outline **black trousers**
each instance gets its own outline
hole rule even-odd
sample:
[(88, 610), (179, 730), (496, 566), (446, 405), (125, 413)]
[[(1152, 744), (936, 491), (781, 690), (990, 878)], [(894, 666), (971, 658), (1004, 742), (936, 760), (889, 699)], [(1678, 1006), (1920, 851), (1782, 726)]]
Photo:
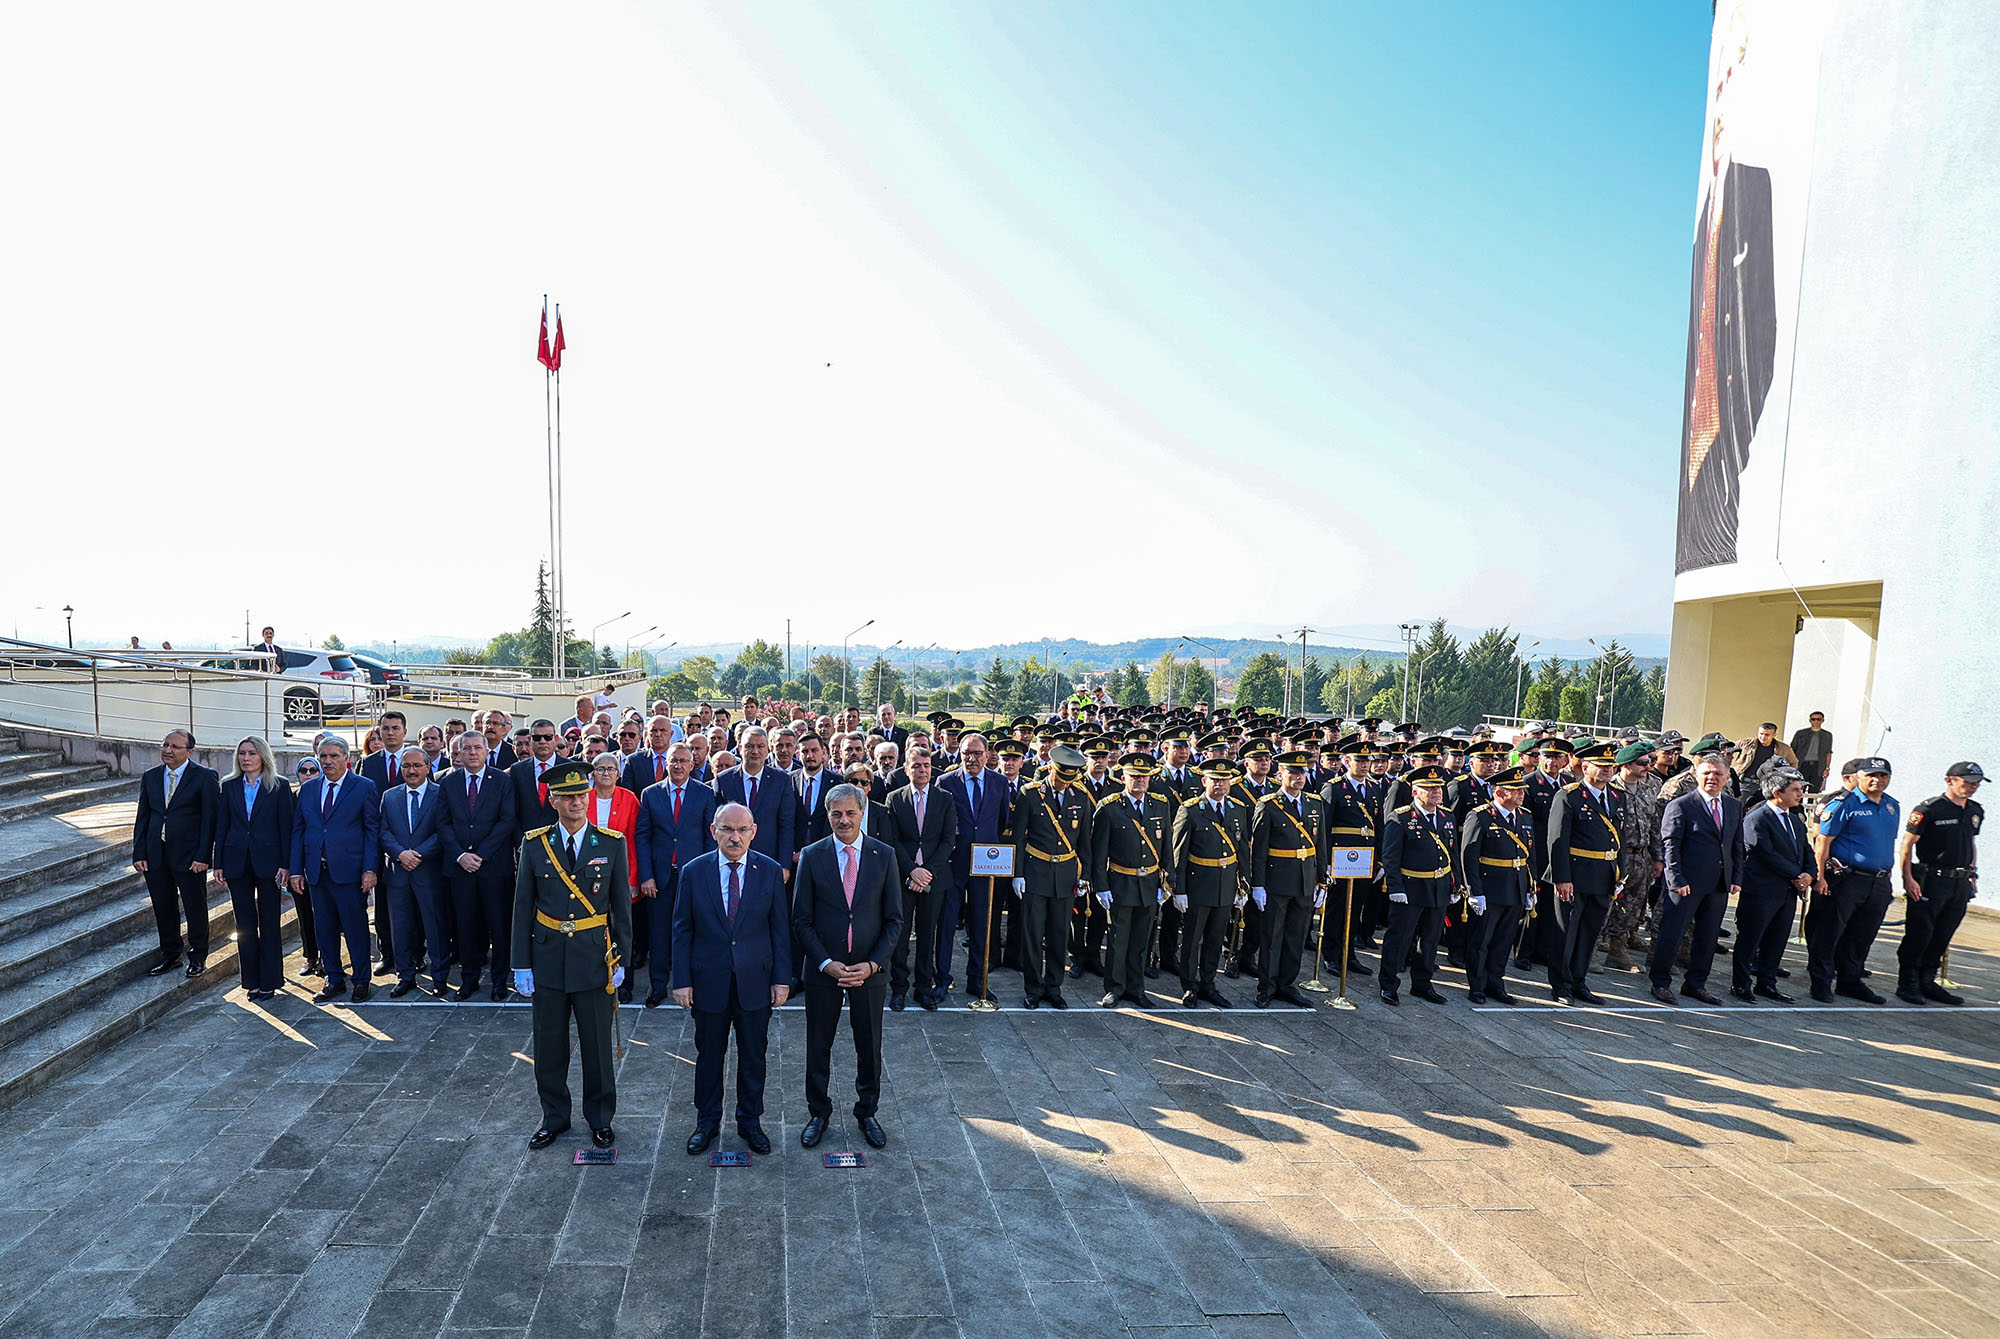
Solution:
[(1964, 917), (1973, 893), (1972, 883), (1961, 877), (1926, 875), (1922, 882), (1922, 898), (1906, 901), (1905, 931), (1898, 953), (1899, 987), (1934, 983), (1951, 940)]
[(1466, 957), (1469, 992), (1476, 994), (1491, 994), (1505, 989), (1506, 968), (1513, 952), (1520, 922), (1525, 910), (1522, 906), (1496, 906), (1490, 903), (1484, 913), (1471, 916)]
[(293, 895), (292, 900), (297, 916), (302, 957), (307, 968), (320, 966), (320, 954), (310, 893), (306, 895)]
[(570, 1122), (573, 1103), (568, 1085), (571, 1019), (577, 1031), (583, 1086), (583, 1116), (593, 1131), (611, 1125), (616, 1107), (612, 1033), (615, 1014), (615, 996), (601, 988), (571, 992), (538, 985), (531, 999), (534, 1072), (544, 1125), (552, 1127)]
[(1310, 895), (1302, 892), (1281, 894), (1267, 890), (1267, 900), (1261, 916), (1258, 969), (1258, 994), (1263, 997), (1297, 984), (1303, 962), (1307, 935), (1314, 914)]
[(1144, 972), (1158, 910), (1157, 902), (1150, 895), (1140, 904), (1115, 903), (1108, 913), (1108, 926), (1103, 955), (1103, 974), (1106, 993), (1120, 995), (1142, 995), (1146, 992)]
[(1828, 893), (1813, 895), (1803, 922), (1808, 945), (1808, 970), (1813, 986), (1829, 989), (1860, 984), (1866, 960), (1891, 899), (1889, 874), (1847, 869), (1828, 878)]
[[(904, 889), (905, 923), (891, 956), (890, 987), (897, 995), (908, 991), (914, 979), (915, 990), (920, 1000), (934, 988), (940, 908), (944, 893), (936, 881), (922, 893)], [(914, 978), (912, 973), (912, 940), (914, 936)]]
[(842, 988), (823, 972), (815, 970), (806, 979), (806, 1092), (809, 1114), (829, 1118), (833, 1109), (829, 1091), (832, 1049), (844, 1002), (847, 1006), (856, 1059), (856, 1102), (852, 1111), (857, 1117), (874, 1115), (879, 1105), (883, 1015), (887, 984), (880, 972), (870, 977), (861, 987)]
[[(1266, 974), (1266, 965), (1264, 924), (1268, 912), (1251, 900), (1241, 908), (1241, 929), (1236, 964), (1237, 972), (1256, 977), (1261, 981)], [(1267, 907), (1273, 897), (1267, 888)]]
[(246, 874), (228, 881), (238, 938), (240, 975), (243, 988), (252, 991), (276, 991), (281, 987), (283, 949), (281, 925), (283, 894), (275, 879)]
[(1191, 902), (1188, 910), (1182, 916), (1179, 959), (1177, 969), (1183, 992), (1205, 989), (1213, 990), (1222, 950), (1232, 919), (1233, 906), (1230, 902), (1219, 905), (1199, 905)]
[(633, 985), (632, 973), (650, 963), (650, 956), (652, 916), (656, 900), (634, 895), (631, 904), (632, 931), (631, 936), (631, 960), (627, 965), (627, 987)]
[[(1379, 986), (1385, 990), (1395, 990), (1407, 960), (1413, 988), (1420, 989), (1431, 985), (1435, 952), (1444, 921), (1444, 908), (1440, 906), (1417, 906), (1411, 903), (1390, 902), (1379, 966)], [(1411, 956), (1413, 946), (1417, 952)]]
[(1536, 915), (1524, 924), (1520, 956), (1532, 963), (1538, 962), (1545, 967), (1548, 980), (1552, 988), (1561, 987), (1566, 979), (1564, 951), (1564, 923), (1559, 902), (1550, 883), (1542, 883), (1535, 886)]
[(1021, 968), (1027, 995), (1047, 998), (1059, 994), (1064, 972), (1073, 894), (1045, 895), (1030, 892), (1020, 900), (1020, 914), (1023, 930)]
[(150, 862), (144, 878), (154, 910), (163, 962), (181, 958), (183, 947), (182, 918), (186, 921), (186, 952), (192, 960), (206, 959), (209, 948), (209, 921), (206, 897), (207, 874), (187, 870), (164, 868), (162, 862)]
[(491, 960), (494, 982), (505, 985), (511, 960), (511, 939), (513, 888), (512, 874), (505, 861), (487, 861), (477, 873), (468, 874), (454, 864), (448, 883), (457, 931), (457, 955), (460, 966), (460, 984), (462, 989), (474, 989), (487, 962)]
[[(378, 871), (377, 882), (372, 894), (373, 909), (372, 917), (377, 949), (385, 967), (393, 967), (396, 962), (394, 943), (393, 914), (388, 893), (386, 871)], [(369, 971), (357, 970), (357, 975), (365, 980)]]
[(1181, 957), (1180, 948), (1185, 916), (1174, 905), (1171, 899), (1160, 908), (1157, 938), (1157, 963), (1165, 969), (1176, 970)]
[(1613, 898), (1610, 893), (1586, 892), (1580, 886), (1568, 903), (1555, 897), (1556, 920), (1560, 927), (1560, 937), (1555, 946), (1556, 957), (1550, 962), (1549, 974), (1550, 984), (1568, 991), (1587, 983), (1589, 962), (1610, 910)]
[(1656, 988), (1670, 988), (1682, 937), (1692, 931), (1689, 949), (1689, 961), (1683, 980), (1684, 990), (1706, 989), (1716, 951), (1719, 930), (1727, 907), (1728, 895), (1726, 888), (1717, 887), (1706, 891), (1693, 891), (1663, 908), (1658, 932), (1654, 940), (1649, 963), (1649, 978)]
[(735, 1119), (739, 1127), (760, 1126), (763, 1113), (771, 1007), (743, 1009), (732, 973), (728, 994), (729, 1006), (721, 1012), (693, 1010), (697, 1055), (694, 1094), (698, 1125), (706, 1129), (719, 1129), (722, 1114), (724, 1065), (733, 1031), (737, 1054)]
[(1745, 991), (1758, 987), (1775, 989), (1784, 949), (1793, 925), (1796, 899), (1789, 890), (1751, 892), (1747, 890), (1739, 895), (1735, 919), (1736, 936), (1732, 964), (1732, 988)]

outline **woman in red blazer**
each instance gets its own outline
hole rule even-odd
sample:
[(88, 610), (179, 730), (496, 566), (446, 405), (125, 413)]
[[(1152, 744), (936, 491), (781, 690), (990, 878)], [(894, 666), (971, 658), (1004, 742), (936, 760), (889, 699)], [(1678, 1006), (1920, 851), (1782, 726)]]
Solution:
[(599, 755), (592, 767), (593, 789), (585, 817), (587, 822), (609, 829), (624, 837), (628, 864), (629, 885), (637, 895), (638, 879), (634, 833), (639, 811), (638, 795), (620, 785), (619, 754), (614, 750)]

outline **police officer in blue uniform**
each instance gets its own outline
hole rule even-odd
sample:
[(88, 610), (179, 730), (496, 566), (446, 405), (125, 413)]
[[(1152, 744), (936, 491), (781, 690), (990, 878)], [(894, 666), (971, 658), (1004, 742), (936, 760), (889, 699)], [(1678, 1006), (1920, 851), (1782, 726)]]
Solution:
[(1828, 802), (1822, 814), (1816, 852), (1822, 873), (1804, 920), (1812, 999), (1830, 1004), (1837, 994), (1876, 1005), (1887, 1001), (1863, 980), (1868, 955), (1892, 898), (1891, 870), (1902, 825), (1900, 803), (1886, 793), (1893, 769), (1884, 757), (1853, 758), (1842, 767), (1843, 777), (1856, 778), (1853, 787)]

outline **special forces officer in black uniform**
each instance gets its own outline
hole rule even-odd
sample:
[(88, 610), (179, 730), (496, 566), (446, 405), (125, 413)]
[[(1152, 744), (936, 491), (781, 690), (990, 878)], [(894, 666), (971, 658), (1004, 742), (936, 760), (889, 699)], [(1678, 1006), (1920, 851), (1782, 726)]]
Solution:
[(1260, 966), (1256, 1005), (1262, 1009), (1275, 999), (1300, 1007), (1313, 1007), (1297, 985), (1314, 910), (1325, 902), (1321, 862), (1325, 849), (1325, 808), (1320, 796), (1305, 791), (1306, 773), (1313, 759), (1309, 753), (1294, 750), (1275, 757), (1283, 778), (1280, 789), (1260, 798), (1252, 827), (1251, 901), (1262, 913)]
[(1402, 778), (1408, 785), (1412, 802), (1391, 812), (1383, 830), (1383, 860), (1389, 905), (1387, 926), (1380, 961), (1380, 996), (1385, 1004), (1399, 1005), (1398, 978), (1407, 959), (1411, 969), (1412, 995), (1436, 1004), (1447, 1002), (1432, 983), (1432, 966), (1445, 911), (1455, 892), (1456, 828), (1442, 801), (1449, 775), (1442, 766), (1432, 764), (1412, 769)]
[(1909, 1003), (1934, 1002), (1962, 1006), (1964, 998), (1947, 990), (1936, 981), (1944, 956), (1976, 890), (1976, 838), (1983, 821), (1983, 808), (1972, 799), (1985, 777), (1977, 762), (1957, 762), (1946, 771), (1946, 791), (1917, 805), (1908, 817), (1900, 862), (1906, 898), (1905, 934), (1898, 951), (1898, 997)]
[(1168, 802), (1148, 792), (1148, 784), (1158, 767), (1149, 754), (1130, 751), (1119, 760), (1125, 789), (1101, 801), (1091, 819), (1091, 885), (1109, 917), (1104, 953), (1104, 992), (1098, 1004), (1114, 1008), (1121, 1000), (1147, 1008), (1152, 1007), (1144, 986), (1144, 972), (1158, 910), (1170, 892), (1171, 871), (1167, 867), (1172, 815)]
[(1024, 1003), (1030, 1010), (1045, 1002), (1060, 1010), (1068, 1007), (1060, 988), (1067, 954), (1072, 906), (1078, 893), (1086, 890), (1083, 861), (1091, 851), (1091, 822), (1094, 806), (1079, 780), (1088, 760), (1077, 748), (1060, 742), (1051, 749), (1048, 766), (1036, 780), (1023, 785), (1015, 803), (1013, 829), (1016, 848), (1014, 890), (1022, 905)]
[(1466, 957), (1469, 998), (1475, 1005), (1490, 1000), (1506, 1005), (1516, 1002), (1505, 986), (1505, 970), (1531, 890), (1530, 858), (1534, 826), (1526, 804), (1527, 770), (1516, 766), (1489, 777), (1492, 799), (1469, 810), (1461, 830), (1459, 864), (1472, 918)]
[(1217, 758), (1196, 765), (1204, 792), (1183, 802), (1173, 819), (1172, 844), (1175, 892), (1171, 902), (1181, 910), (1183, 930), (1177, 967), (1182, 989), (1181, 1004), (1192, 1007), (1202, 1000), (1221, 1009), (1232, 1006), (1214, 982), (1233, 911), (1247, 900), (1248, 855), (1251, 849), (1250, 812), (1231, 800), (1228, 791), (1242, 769), (1231, 760)]
[(620, 833), (585, 823), (592, 783), (588, 764), (580, 760), (554, 764), (542, 775), (560, 822), (525, 833), (519, 856), (512, 931), (515, 989), (531, 999), (534, 1071), (543, 1120), (529, 1142), (532, 1149), (545, 1148), (571, 1127), (572, 1102), (568, 1083), (570, 1022), (574, 1018), (581, 1056), (584, 1116), (597, 1148), (612, 1148), (615, 1087), (612, 1056), (617, 986), (622, 984), (632, 936), (627, 853)]
[(1560, 1004), (1567, 997), (1593, 1006), (1604, 1002), (1587, 985), (1588, 965), (1617, 889), (1621, 863), (1619, 825), (1623, 818), (1624, 795), (1609, 784), (1618, 747), (1610, 741), (1583, 749), (1576, 757), (1583, 770), (1582, 779), (1564, 785), (1553, 801), (1547, 823), (1547, 874), (1554, 891), (1556, 916), (1562, 930), (1558, 957), (1550, 962), (1549, 979), (1553, 998)]

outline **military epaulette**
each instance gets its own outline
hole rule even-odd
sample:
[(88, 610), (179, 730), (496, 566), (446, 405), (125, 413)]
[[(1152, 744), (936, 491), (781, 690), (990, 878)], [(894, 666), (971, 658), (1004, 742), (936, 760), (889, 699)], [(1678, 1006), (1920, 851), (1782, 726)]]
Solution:
[(1626, 789), (1625, 785), (1620, 781), (1614, 780), (1608, 783), (1608, 789), (1623, 794)]
[(593, 825), (597, 831), (611, 837), (615, 837), (623, 840), (624, 834), (614, 829), (600, 825)]
[(553, 830), (554, 825), (548, 825), (524, 833), (524, 840), (531, 840), (540, 838), (545, 834)]
[(1100, 810), (1109, 805), (1125, 798), (1123, 790), (1114, 791), (1095, 801), (1095, 807)]
[(1491, 802), (1487, 802), (1479, 805), (1469, 812), (1469, 814), (1476, 814), (1486, 812), (1492, 808)]
[(1198, 796), (1184, 801), (1180, 804), (1183, 809), (1192, 808), (1197, 806), (1204, 802), (1205, 797)]
[(1575, 791), (1581, 788), (1581, 782), (1571, 782), (1562, 786), (1562, 790), (1567, 791)]
[(1409, 812), (1412, 806), (1407, 805), (1396, 808), (1393, 812), (1391, 816), (1399, 816)]

